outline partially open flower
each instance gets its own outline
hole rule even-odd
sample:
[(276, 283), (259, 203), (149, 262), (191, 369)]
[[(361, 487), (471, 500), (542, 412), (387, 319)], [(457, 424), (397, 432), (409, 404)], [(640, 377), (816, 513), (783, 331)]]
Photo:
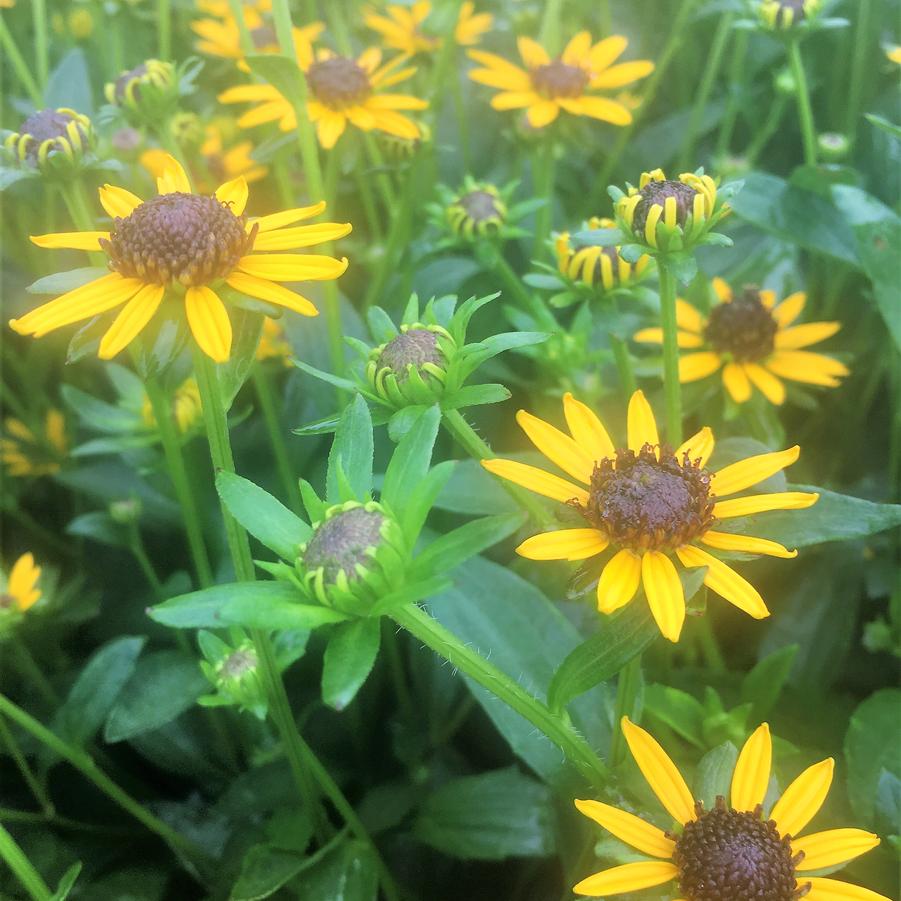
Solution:
[(9, 134), (4, 141), (4, 147), (20, 165), (39, 168), (44, 174), (56, 173), (69, 176), (78, 169), (86, 152), (94, 145), (94, 133), (90, 118), (69, 108), (42, 109), (29, 116), (16, 132)]
[(496, 235), (504, 224), (507, 211), (506, 206), (497, 188), (489, 183), (480, 183), (459, 194), (448, 207), (446, 213), (449, 224), (456, 234), (468, 239), (476, 236)]
[(402, 581), (405, 561), (408, 557), (402, 531), (390, 513), (383, 505), (373, 501), (365, 503), (350, 501), (327, 509), (322, 520), (313, 524), (313, 532), (308, 541), (300, 547), (296, 566), (306, 591), (319, 602), (348, 613), (363, 614), (377, 597), (383, 595)]
[(758, 7), (758, 13), (762, 22), (768, 29), (777, 30), (787, 30), (816, 14), (822, 4), (822, 0), (760, 0)]
[(167, 117), (175, 107), (179, 96), (178, 78), (173, 64), (154, 59), (150, 59), (134, 68), (124, 72), (113, 82), (106, 84), (104, 91), (107, 101), (120, 108), (136, 123), (155, 124)]
[(0, 440), (0, 458), (9, 476), (20, 477), (35, 477), (54, 474), (59, 471), (68, 451), (68, 442), (64, 416), (60, 410), (50, 409), (46, 413), (43, 434), (37, 435), (19, 419), (11, 417), (4, 421), (3, 436)]
[(634, 235), (637, 243), (644, 246), (652, 253), (688, 250), (699, 243), (723, 242), (710, 235), (712, 229), (731, 209), (719, 196), (716, 182), (701, 169), (694, 173), (683, 173), (675, 180), (668, 180), (661, 169), (642, 173), (638, 188), (628, 183), (626, 194), (614, 187), (609, 190), (615, 202), (615, 212), (617, 223), (626, 234)]
[(246, 639), (233, 647), (211, 633), (202, 629), (198, 634), (198, 642), (205, 659), (200, 664), (201, 670), (215, 689), (215, 693), (198, 698), (198, 703), (204, 706), (234, 706), (249, 712), (261, 719), (266, 717), (267, 709), (265, 689), (259, 669), (256, 650), (252, 642)]
[(366, 377), (371, 387), (381, 398), (398, 408), (413, 404), (431, 404), (440, 396), (447, 377), (447, 364), (457, 346), (448, 331), (440, 325), (402, 324), (400, 333), (390, 341), (373, 349), (366, 366)]
[[(193, 428), (200, 420), (202, 413), (200, 393), (195, 379), (189, 378), (180, 384), (175, 390), (171, 399), (171, 413), (180, 434), (185, 434)], [(157, 424), (153, 409), (150, 400), (145, 396), (143, 401), (141, 413), (143, 423), (149, 428), (156, 428)]]
[(830, 757), (813, 765), (795, 778), (765, 816), (764, 807), (772, 769), (772, 739), (766, 722), (756, 729), (743, 746), (732, 774), (728, 803), (724, 795), (718, 796), (714, 807), (707, 811), (703, 802), (695, 800), (676, 765), (649, 733), (623, 716), (621, 726), (626, 742), (646, 781), (675, 824), (667, 832), (633, 814), (596, 800), (575, 800), (576, 809), (649, 859), (607, 869), (583, 879), (572, 890), (579, 895), (604, 897), (674, 884), (672, 891), (685, 901), (826, 901), (858, 899), (862, 901), (889, 901), (874, 891), (833, 879), (806, 875), (812, 872), (835, 869), (878, 846), (879, 837), (859, 829), (845, 828), (798, 836), (821, 809), (833, 780), (834, 762)]
[[(648, 255), (643, 255), (633, 264), (621, 258), (618, 246), (590, 246), (574, 249), (571, 242), (569, 232), (562, 232), (557, 235), (555, 242), (558, 269), (562, 275), (571, 281), (580, 283), (600, 293), (606, 293), (618, 288), (627, 286), (639, 280), (650, 262)], [(615, 227), (615, 221), (606, 218), (592, 217), (583, 227), (592, 230)]]

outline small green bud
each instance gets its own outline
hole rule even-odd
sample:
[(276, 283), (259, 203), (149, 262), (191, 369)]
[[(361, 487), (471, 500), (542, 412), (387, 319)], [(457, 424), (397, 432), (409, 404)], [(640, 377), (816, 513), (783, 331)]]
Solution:
[(136, 522), (140, 517), (142, 506), (140, 499), (136, 497), (117, 500), (110, 503), (108, 510), (110, 516), (116, 524), (126, 525)]
[(401, 334), (385, 344), (372, 350), (366, 368), (366, 377), (372, 389), (381, 397), (398, 409), (413, 404), (432, 404), (442, 395), (448, 363), (448, 351), (454, 348), (455, 344), (449, 333), (441, 326), (416, 324), (402, 326)]

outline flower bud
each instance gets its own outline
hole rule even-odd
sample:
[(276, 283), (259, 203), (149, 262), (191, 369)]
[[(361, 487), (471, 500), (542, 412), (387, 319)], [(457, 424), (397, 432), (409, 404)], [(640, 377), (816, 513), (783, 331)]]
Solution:
[(140, 498), (136, 497), (116, 500), (110, 503), (108, 510), (111, 519), (118, 524), (123, 525), (127, 525), (136, 522), (141, 515), (142, 505)]
[(506, 220), (507, 208), (496, 187), (486, 183), (481, 183), (458, 195), (446, 210), (448, 223), (455, 234), (468, 240), (475, 238), (497, 235)]
[(851, 147), (851, 142), (847, 135), (835, 132), (824, 132), (819, 134), (817, 140), (820, 158), (828, 162), (840, 162), (846, 159)]
[(94, 132), (89, 118), (69, 108), (42, 109), (31, 115), (23, 122), (18, 131), (11, 134), (4, 140), (4, 147), (20, 166), (36, 168), (46, 175), (56, 174), (70, 176), (80, 169), (85, 153), (92, 149), (94, 142)]
[(135, 124), (154, 124), (170, 115), (176, 104), (178, 97), (178, 82), (173, 64), (153, 59), (150, 59), (131, 70), (124, 72), (113, 83), (107, 83), (104, 90), (106, 98), (110, 104), (120, 107)]
[[(564, 277), (574, 282), (579, 282), (601, 294), (632, 284), (639, 280), (650, 260), (647, 255), (642, 255), (634, 265), (622, 259), (617, 246), (588, 246), (576, 250), (572, 246), (569, 232), (563, 232), (556, 236), (555, 247), (558, 269)], [(593, 217), (585, 225), (586, 229), (595, 230), (616, 227), (612, 219)]]
[(821, 0), (761, 0), (758, 7), (758, 12), (761, 20), (765, 27), (771, 30), (788, 30), (814, 15), (821, 4)]
[(236, 706), (240, 709), (252, 713), (260, 719), (265, 719), (267, 708), (264, 685), (259, 671), (256, 651), (251, 641), (245, 640), (235, 647), (230, 646), (210, 632), (202, 631), (198, 633), (198, 641), (205, 658), (200, 665), (205, 676), (217, 692), (197, 699), (204, 706)]

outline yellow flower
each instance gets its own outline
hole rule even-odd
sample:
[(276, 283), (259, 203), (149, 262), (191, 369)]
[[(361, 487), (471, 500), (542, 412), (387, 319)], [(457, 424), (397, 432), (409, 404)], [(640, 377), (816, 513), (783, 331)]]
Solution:
[(763, 805), (771, 775), (772, 743), (768, 725), (764, 722), (746, 741), (732, 774), (729, 804), (721, 795), (709, 812), (700, 801), (696, 801), (675, 764), (652, 736), (625, 717), (620, 721), (625, 739), (644, 778), (674, 822), (674, 828), (666, 832), (631, 813), (594, 800), (575, 800), (577, 809), (619, 839), (652, 859), (607, 869), (586, 878), (572, 889), (577, 895), (606, 896), (642, 890), (677, 882), (679, 895), (686, 901), (722, 901), (750, 897), (781, 901), (863, 901), (890, 901), (874, 891), (829, 878), (803, 876), (808, 872), (838, 867), (878, 846), (879, 837), (860, 829), (844, 828), (798, 836), (821, 809), (833, 780), (834, 760), (830, 757), (808, 768), (789, 785), (764, 820)]
[(685, 568), (707, 567), (704, 585), (757, 620), (770, 615), (759, 591), (729, 566), (697, 545), (697, 541), (716, 549), (791, 558), (798, 554), (773, 541), (712, 529), (718, 521), (767, 511), (809, 508), (819, 495), (792, 491), (719, 499), (754, 486), (798, 460), (800, 447), (751, 457), (714, 472), (705, 468), (715, 445), (712, 431), (706, 426), (675, 450), (660, 441), (653, 412), (642, 391), (634, 392), (628, 408), (628, 447), (617, 449), (597, 415), (567, 392), (564, 398), (564, 413), (570, 436), (523, 410), (516, 415), (519, 424), (538, 451), (581, 485), (529, 465), (499, 458), (481, 462), (488, 471), (576, 510), (586, 521), (587, 527), (546, 532), (527, 539), (516, 549), (520, 555), (533, 560), (585, 560), (611, 548), (615, 553), (603, 568), (597, 588), (598, 609), (607, 615), (629, 603), (642, 583), (651, 612), (662, 634), (673, 643), (679, 639), (685, 616), (684, 592), (673, 557)]
[[(306, 114), (316, 126), (319, 143), (326, 149), (333, 147), (349, 122), (364, 131), (378, 130), (403, 138), (415, 139), (421, 136), (419, 125), (398, 110), (421, 110), (427, 108), (427, 102), (411, 95), (384, 93), (384, 89), (412, 77), (416, 69), (412, 67), (399, 68), (408, 59), (402, 55), (381, 66), (382, 52), (377, 48), (367, 49), (356, 61), (324, 49), (315, 54), (310, 43), (303, 40), (296, 45), (298, 64), (305, 74), (309, 91)], [(247, 128), (278, 120), (280, 129), (286, 132), (294, 130), (297, 125), (294, 107), (275, 87), (267, 84), (249, 84), (229, 88), (218, 97), (222, 103), (257, 102), (256, 106), (238, 119), (239, 128)]]
[(29, 552), (19, 557), (12, 568), (5, 586), (0, 591), (0, 613), (15, 607), (16, 610), (23, 613), (32, 607), (41, 598), (41, 593), (37, 585), (41, 572), (41, 568), (35, 565), (33, 554)]
[[(835, 335), (841, 326), (839, 322), (818, 322), (792, 325), (805, 307), (805, 292), (796, 292), (777, 304), (774, 292), (747, 286), (737, 298), (722, 278), (713, 278), (713, 288), (720, 301), (706, 319), (685, 300), (677, 299), (678, 344), (682, 348), (700, 349), (681, 357), (679, 371), (681, 382), (697, 381), (722, 369), (723, 384), (736, 404), (749, 401), (754, 386), (773, 404), (780, 405), (785, 401), (786, 391), (782, 379), (828, 387), (838, 387), (840, 378), (849, 374), (847, 366), (830, 357), (802, 349)], [(635, 333), (634, 339), (640, 342), (663, 343), (662, 329), (648, 328)]]
[(313, 254), (269, 253), (308, 247), (342, 237), (351, 231), (350, 224), (328, 223), (291, 227), (324, 211), (325, 202), (249, 220), (243, 215), (249, 192), (243, 175), (223, 184), (212, 196), (193, 194), (186, 173), (173, 157), (167, 169), (157, 180), (159, 195), (145, 202), (127, 190), (107, 184), (100, 188), (100, 203), (113, 221), (112, 231), (75, 232), (31, 237), (37, 246), (106, 252), (112, 272), (50, 302), (9, 323), (17, 333), (40, 337), (56, 329), (123, 306), (100, 342), (99, 355), (103, 360), (112, 358), (140, 334), (167, 295), (183, 306), (192, 334), (203, 352), (219, 363), (229, 359), (233, 330), (225, 307), (214, 288), (224, 283), (236, 291), (309, 316), (318, 314), (311, 301), (280, 284), (284, 282), (336, 279), (346, 270), (348, 260)]
[[(428, 0), (419, 0), (408, 7), (396, 4), (387, 4), (384, 16), (371, 7), (364, 11), (364, 24), (380, 34), (386, 47), (398, 50), (407, 55), (412, 56), (420, 52), (432, 52), (441, 45), (441, 40), (437, 37), (424, 33), (421, 27), (431, 13), (432, 5)], [(475, 13), (475, 2), (467, 0), (461, 6), (454, 32), (454, 39), (459, 45), (470, 46), (477, 44), (483, 34), (491, 28), (494, 17), (488, 13)]]
[(892, 45), (885, 49), (887, 58), (892, 62), (901, 66), (901, 45)]
[(51, 408), (46, 415), (43, 435), (39, 437), (20, 420), (10, 417), (4, 421), (5, 436), (0, 441), (0, 457), (10, 476), (21, 477), (34, 477), (53, 474), (60, 470), (62, 461), (68, 453), (68, 443), (65, 427), (65, 420), (61, 411)]
[(293, 354), (293, 349), (286, 336), (284, 327), (281, 322), (270, 317), (265, 317), (260, 341), (256, 353), (256, 360), (261, 361), (271, 359), (281, 359), (285, 365), (290, 365), (290, 358)]
[(613, 36), (593, 44), (590, 33), (582, 30), (571, 39), (560, 57), (552, 59), (538, 43), (527, 37), (518, 37), (518, 49), (526, 68), (521, 68), (494, 54), (476, 50), (469, 51), (469, 56), (484, 67), (469, 72), (472, 80), (500, 90), (490, 103), (497, 110), (526, 109), (529, 124), (534, 128), (540, 128), (554, 121), (562, 110), (574, 115), (587, 116), (621, 126), (632, 123), (632, 115), (624, 105), (614, 100), (588, 93), (595, 90), (620, 88), (648, 75), (654, 70), (654, 63), (641, 60), (612, 65), (627, 48), (628, 40), (621, 36)]
[[(589, 287), (598, 287), (607, 292), (630, 283), (640, 278), (650, 261), (648, 255), (642, 255), (636, 263), (632, 264), (623, 259), (618, 252), (619, 247), (609, 247), (590, 246), (574, 250), (571, 244), (569, 232), (561, 232), (556, 236), (555, 249), (559, 272), (573, 281), (580, 281)], [(586, 224), (586, 229), (595, 230), (615, 227), (615, 222), (607, 218), (592, 217)]]
[[(179, 433), (184, 435), (198, 422), (202, 414), (201, 398), (198, 385), (192, 377), (179, 384), (172, 397), (172, 415), (174, 419)], [(156, 429), (157, 423), (150, 399), (145, 395), (143, 400), (141, 412), (142, 421), (149, 428)]]
[(227, 148), (226, 135), (236, 131), (232, 125), (224, 120), (220, 120), (207, 125), (205, 129), (205, 137), (200, 149), (207, 167), (216, 179), (225, 180), (243, 176), (249, 184), (262, 179), (268, 174), (268, 168), (252, 158), (253, 145), (251, 141), (240, 141)]

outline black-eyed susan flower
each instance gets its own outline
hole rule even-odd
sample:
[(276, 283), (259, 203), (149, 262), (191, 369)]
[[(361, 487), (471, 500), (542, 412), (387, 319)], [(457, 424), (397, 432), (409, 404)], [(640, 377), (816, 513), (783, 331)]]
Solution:
[[(333, 147), (349, 123), (364, 131), (381, 131), (404, 138), (417, 139), (421, 134), (419, 126), (401, 111), (424, 110), (428, 102), (407, 94), (386, 93), (384, 89), (410, 78), (416, 69), (404, 65), (407, 57), (399, 56), (382, 65), (382, 52), (377, 48), (370, 48), (354, 59), (322, 49), (315, 54), (309, 41), (301, 41), (296, 44), (298, 64), (305, 74), (308, 88), (307, 114), (316, 127), (319, 144), (326, 149)], [(262, 84), (238, 86), (228, 89), (218, 97), (224, 103), (254, 102), (259, 104), (238, 119), (239, 127), (246, 128), (278, 120), (281, 131), (292, 131), (297, 125), (294, 107), (274, 86)]]
[(267, 316), (264, 320), (262, 332), (255, 356), (258, 361), (273, 359), (281, 360), (285, 366), (290, 364), (290, 359), (293, 354), (293, 349), (287, 338), (282, 322)]
[(46, 413), (42, 435), (38, 435), (22, 421), (13, 417), (7, 418), (4, 422), (3, 436), (0, 440), (0, 458), (9, 475), (15, 477), (35, 477), (54, 474), (59, 471), (69, 449), (64, 415), (60, 410), (52, 408)]
[(718, 191), (717, 183), (701, 169), (693, 173), (681, 173), (676, 180), (667, 179), (661, 168), (642, 173), (638, 188), (628, 183), (626, 193), (615, 187), (610, 188), (617, 223), (625, 235), (630, 235), (651, 254), (685, 251), (696, 245), (708, 243), (732, 243), (725, 237), (711, 231), (730, 211), (729, 205), (722, 200), (727, 192)]
[(94, 134), (90, 118), (69, 108), (42, 109), (27, 117), (17, 131), (5, 136), (4, 145), (7, 152), (19, 165), (37, 168), (46, 173), (55, 172), (71, 176), (72, 172), (79, 167), (84, 155), (93, 146)]
[(2, 572), (3, 581), (0, 585), (0, 615), (11, 613), (23, 613), (30, 609), (41, 597), (41, 592), (38, 586), (41, 573), (41, 567), (37, 566), (32, 553), (28, 552), (19, 557), (13, 565), (7, 577)]
[[(590, 289), (604, 293), (632, 284), (639, 280), (647, 269), (650, 259), (647, 255), (643, 255), (633, 264), (620, 257), (618, 246), (587, 246), (574, 249), (569, 232), (565, 231), (556, 235), (554, 243), (558, 270), (568, 281), (580, 283)], [(584, 224), (584, 229), (595, 230), (615, 227), (615, 222), (607, 218), (593, 217)]]
[(789, 29), (815, 15), (819, 10), (822, 4), (822, 0), (761, 0), (758, 4), (758, 13), (763, 24), (769, 29), (778, 30)]
[[(171, 415), (180, 434), (186, 434), (199, 422), (202, 415), (201, 401), (199, 388), (195, 379), (189, 378), (182, 382), (174, 391), (171, 398)], [(142, 422), (147, 428), (154, 429), (158, 426), (150, 399), (145, 395), (142, 402), (141, 413)]]
[(105, 85), (104, 94), (109, 104), (121, 108), (133, 122), (155, 126), (166, 120), (175, 108), (179, 95), (179, 78), (173, 63), (150, 59), (132, 69), (122, 72), (116, 80)]
[(466, 238), (494, 234), (498, 234), (506, 219), (507, 207), (498, 189), (489, 183), (471, 183), (466, 185), (466, 189), (460, 192), (446, 208), (446, 216), (451, 229), (456, 235)]
[(556, 120), (562, 110), (573, 115), (586, 116), (620, 126), (632, 123), (632, 114), (621, 102), (591, 92), (623, 87), (649, 75), (655, 64), (644, 59), (613, 65), (629, 44), (625, 37), (615, 35), (593, 44), (590, 32), (581, 31), (570, 40), (561, 56), (552, 59), (542, 46), (528, 37), (518, 37), (518, 47), (524, 69), (494, 54), (477, 50), (468, 51), (470, 57), (482, 66), (470, 72), (470, 79), (501, 91), (490, 102), (496, 110), (525, 109), (529, 126), (540, 129)]
[(295, 226), (325, 210), (325, 202), (249, 220), (243, 215), (249, 194), (243, 175), (222, 185), (213, 195), (194, 194), (185, 171), (173, 157), (157, 183), (159, 195), (145, 202), (125, 189), (105, 184), (100, 190), (100, 203), (114, 222), (111, 231), (77, 232), (36, 236), (31, 239), (40, 247), (104, 251), (113, 272), (73, 290), (9, 323), (17, 333), (39, 337), (59, 328), (122, 307), (100, 342), (99, 357), (111, 359), (137, 337), (153, 316), (168, 293), (171, 301), (182, 302), (191, 332), (203, 352), (219, 363), (230, 356), (232, 329), (228, 314), (216, 288), (226, 284), (237, 292), (311, 317), (317, 312), (312, 302), (281, 284), (287, 282), (336, 279), (345, 271), (348, 262), (321, 255), (281, 253), (330, 241), (350, 233), (350, 224), (328, 223)]
[(830, 757), (808, 768), (789, 785), (766, 815), (764, 805), (772, 768), (772, 741), (767, 723), (762, 724), (744, 744), (733, 772), (728, 800), (720, 795), (711, 811), (693, 797), (678, 768), (651, 735), (624, 716), (621, 726), (630, 751), (647, 783), (675, 824), (667, 832), (628, 812), (595, 800), (575, 800), (577, 810), (650, 859), (606, 869), (581, 881), (572, 889), (576, 894), (590, 896), (616, 895), (674, 883), (683, 901), (796, 901), (802, 897), (809, 901), (890, 901), (876, 892), (838, 880), (804, 874), (843, 865), (879, 845), (879, 837), (860, 829), (841, 828), (799, 836), (821, 809), (833, 781), (834, 761)]
[(634, 393), (628, 408), (628, 440), (626, 448), (615, 446), (598, 416), (568, 393), (564, 396), (564, 414), (570, 435), (520, 409), (516, 419), (534, 446), (575, 482), (523, 463), (501, 459), (481, 461), (489, 472), (571, 507), (585, 520), (585, 527), (547, 532), (529, 538), (516, 549), (519, 554), (533, 560), (584, 560), (611, 550), (614, 554), (604, 565), (597, 587), (598, 610), (607, 615), (631, 602), (641, 584), (661, 633), (672, 642), (678, 641), (685, 618), (684, 591), (674, 559), (685, 568), (708, 567), (703, 584), (757, 620), (770, 614), (759, 592), (730, 566), (699, 546), (793, 559), (797, 553), (769, 540), (715, 530), (719, 521), (772, 510), (801, 509), (816, 503), (818, 494), (795, 492), (760, 494), (720, 500), (755, 485), (798, 460), (799, 447), (751, 457), (711, 473), (705, 466), (714, 448), (714, 434), (706, 426), (675, 450), (660, 441), (654, 415), (641, 390)]
[[(399, 51), (410, 56), (423, 52), (431, 52), (441, 47), (441, 39), (427, 30), (427, 20), (432, 10), (432, 4), (427, 0), (418, 0), (410, 6), (391, 4), (385, 5), (384, 14), (371, 6), (364, 11), (364, 24), (381, 35), (385, 46)], [(492, 27), (493, 17), (490, 13), (476, 13), (474, 1), (466, 0), (461, 6), (454, 29), (454, 41), (460, 45), (469, 46), (477, 44), (484, 33)]]
[[(691, 351), (681, 356), (679, 364), (679, 381), (688, 382), (700, 380), (721, 370), (723, 385), (736, 404), (748, 401), (755, 387), (773, 404), (782, 404), (787, 396), (782, 379), (818, 386), (838, 387), (841, 378), (849, 374), (848, 368), (836, 359), (804, 349), (834, 335), (842, 326), (837, 322), (818, 322), (795, 324), (806, 304), (806, 293), (797, 291), (777, 304), (775, 292), (747, 285), (737, 296), (722, 278), (714, 278), (712, 284), (719, 301), (706, 318), (685, 300), (677, 299), (678, 346)], [(634, 340), (641, 342), (662, 343), (663, 337), (661, 328), (648, 328), (635, 333)]]
[(56, 12), (52, 17), (51, 22), (54, 32), (63, 36), (68, 36), (77, 41), (87, 40), (94, 33), (94, 18), (90, 9), (82, 6), (68, 11), (65, 15)]

